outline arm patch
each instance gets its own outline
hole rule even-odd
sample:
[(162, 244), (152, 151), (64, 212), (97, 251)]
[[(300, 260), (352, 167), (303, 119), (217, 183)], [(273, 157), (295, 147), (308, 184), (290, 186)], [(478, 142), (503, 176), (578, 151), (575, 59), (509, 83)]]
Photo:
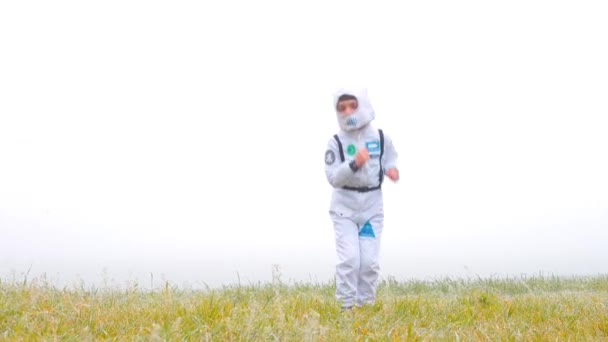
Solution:
[(325, 154), (325, 164), (328, 165), (332, 165), (335, 161), (336, 160), (335, 153), (331, 150), (327, 150)]

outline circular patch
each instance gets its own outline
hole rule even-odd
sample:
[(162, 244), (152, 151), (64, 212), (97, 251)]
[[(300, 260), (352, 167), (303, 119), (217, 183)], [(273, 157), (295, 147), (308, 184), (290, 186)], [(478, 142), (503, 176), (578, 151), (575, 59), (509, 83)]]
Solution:
[(354, 156), (357, 151), (357, 150), (355, 146), (356, 145), (351, 144), (349, 145), (348, 145), (347, 149), (347, 153), (352, 156), (353, 154)]
[(334, 163), (335, 161), (335, 153), (331, 150), (327, 150), (325, 154), (325, 163), (326, 165), (330, 165)]

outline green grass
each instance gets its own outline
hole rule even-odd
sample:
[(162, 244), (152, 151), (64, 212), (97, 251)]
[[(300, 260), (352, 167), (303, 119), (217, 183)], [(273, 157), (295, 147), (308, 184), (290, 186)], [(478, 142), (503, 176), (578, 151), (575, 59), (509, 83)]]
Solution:
[(107, 340), (134, 341), (181, 341), (185, 340), (208, 341), (447, 341), (535, 341), (608, 340), (608, 276), (562, 278), (541, 276), (506, 279), (482, 279), (468, 280), (448, 278), (430, 282), (385, 280), (379, 286), (377, 304), (341, 314), (335, 299), (333, 284), (284, 284), (279, 281), (273, 283), (202, 290), (179, 289), (167, 283), (164, 288), (154, 291), (140, 289), (136, 284), (124, 290), (114, 289), (56, 288), (46, 283), (0, 281), (0, 341), (60, 340), (65, 341)]

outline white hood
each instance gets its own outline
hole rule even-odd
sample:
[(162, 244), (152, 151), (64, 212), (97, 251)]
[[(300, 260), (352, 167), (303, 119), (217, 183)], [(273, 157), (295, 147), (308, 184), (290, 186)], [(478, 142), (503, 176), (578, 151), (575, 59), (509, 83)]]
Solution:
[[(375, 113), (368, 98), (367, 89), (363, 88), (342, 88), (334, 93), (333, 100), (333, 107), (335, 111), (340, 128), (345, 131), (350, 131), (357, 130), (365, 126), (373, 120), (375, 119)], [(347, 116), (343, 116), (339, 114), (336, 108), (339, 97), (346, 94), (351, 95), (357, 98), (358, 104), (357, 110), (352, 114)]]

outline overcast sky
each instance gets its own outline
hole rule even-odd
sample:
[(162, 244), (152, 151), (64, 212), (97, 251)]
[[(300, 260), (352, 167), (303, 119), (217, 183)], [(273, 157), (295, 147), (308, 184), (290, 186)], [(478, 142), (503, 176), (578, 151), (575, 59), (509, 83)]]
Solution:
[(608, 257), (608, 4), (604, 1), (430, 1), (408, 2), (170, 1), (99, 1), (7, 1), (0, 3), (0, 276), (46, 273), (68, 281), (82, 276), (87, 283), (100, 281), (104, 269), (119, 282), (135, 276), (148, 280), (150, 273), (179, 282), (218, 284), (237, 281), (270, 281), (272, 264), (280, 264), (284, 278), (329, 280), (333, 275), (335, 259), (333, 229), (328, 213), (331, 190), (324, 173), (324, 153), (328, 139), (338, 130), (330, 96), (337, 87), (354, 81), (367, 87), (377, 114), (374, 124), (390, 134), (398, 151), (401, 182), (384, 186), (386, 219), (381, 252), (382, 277), (423, 278), (451, 275), (588, 274), (605, 273)]

